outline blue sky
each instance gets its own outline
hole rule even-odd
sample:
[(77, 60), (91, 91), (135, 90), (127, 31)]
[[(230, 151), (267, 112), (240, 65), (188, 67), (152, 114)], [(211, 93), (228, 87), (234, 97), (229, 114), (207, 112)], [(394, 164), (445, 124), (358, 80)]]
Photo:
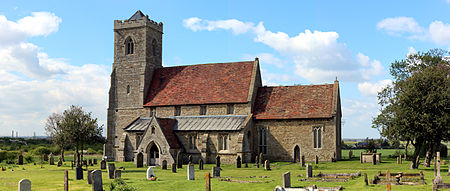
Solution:
[(19, 136), (44, 135), (45, 118), (53, 112), (61, 112), (72, 104), (81, 105), (99, 119), (101, 124), (106, 124), (107, 91), (109, 87), (109, 76), (113, 59), (113, 19), (127, 20), (137, 9), (149, 15), (150, 19), (164, 23), (163, 48), (163, 65), (168, 66), (247, 60), (253, 60), (256, 56), (260, 58), (263, 82), (267, 85), (282, 85), (332, 83), (337, 75), (340, 82), (343, 114), (343, 138), (379, 137), (378, 131), (371, 128), (371, 121), (378, 111), (376, 92), (390, 82), (389, 67), (390, 63), (416, 51), (426, 51), (432, 48), (450, 49), (450, 0), (429, 1), (341, 1), (220, 1), (76, 1), (72, 2), (58, 1), (3, 1), (0, 10), (0, 136), (10, 136), (12, 130), (19, 132)]

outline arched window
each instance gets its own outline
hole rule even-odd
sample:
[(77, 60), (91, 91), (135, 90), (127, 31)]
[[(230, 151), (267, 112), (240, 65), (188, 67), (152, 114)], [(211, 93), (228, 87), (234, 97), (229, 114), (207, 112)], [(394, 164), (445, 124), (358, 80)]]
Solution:
[(128, 38), (126, 41), (126, 54), (133, 54), (134, 52), (134, 44), (131, 38)]
[(152, 125), (151, 134), (155, 134), (155, 127), (153, 126)]
[(153, 39), (152, 44), (152, 48), (153, 56), (156, 56), (157, 54), (157, 43), (155, 39)]

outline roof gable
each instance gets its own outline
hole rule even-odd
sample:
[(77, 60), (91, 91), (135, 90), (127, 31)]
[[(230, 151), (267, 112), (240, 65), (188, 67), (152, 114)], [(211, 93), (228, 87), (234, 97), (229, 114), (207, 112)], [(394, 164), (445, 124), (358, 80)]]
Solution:
[(255, 100), (254, 113), (255, 119), (293, 119), (316, 118), (332, 118), (333, 98), (333, 92), (334, 84), (326, 84), (324, 85), (289, 86), (267, 87), (260, 87), (258, 90), (256, 101)]
[(144, 106), (157, 106), (180, 105), (214, 104), (221, 103), (244, 103), (248, 102), (248, 94), (253, 71), (254, 61), (248, 61), (246, 62), (241, 62), (223, 63), (195, 65), (159, 68), (154, 71), (147, 98)]

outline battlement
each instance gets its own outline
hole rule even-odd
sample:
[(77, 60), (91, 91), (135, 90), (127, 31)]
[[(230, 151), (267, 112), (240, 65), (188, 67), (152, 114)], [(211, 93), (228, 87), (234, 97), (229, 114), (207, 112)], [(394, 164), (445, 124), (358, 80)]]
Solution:
[(163, 33), (163, 23), (154, 21), (148, 18), (148, 15), (139, 17), (132, 16), (130, 19), (126, 20), (114, 20), (114, 30), (118, 30), (128, 28), (126, 29), (133, 28), (143, 27), (147, 26), (152, 28), (162, 33)]

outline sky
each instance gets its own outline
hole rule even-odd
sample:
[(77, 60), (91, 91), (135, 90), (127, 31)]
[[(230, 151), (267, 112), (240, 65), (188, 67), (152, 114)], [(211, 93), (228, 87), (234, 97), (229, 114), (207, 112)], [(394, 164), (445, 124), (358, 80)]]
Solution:
[(12, 131), (18, 132), (19, 136), (45, 135), (45, 120), (51, 113), (63, 111), (71, 105), (81, 106), (99, 120), (99, 125), (104, 125), (104, 135), (106, 130), (107, 95), (113, 59), (113, 20), (126, 20), (139, 9), (151, 19), (164, 24), (163, 47), (163, 66), (172, 66), (250, 60), (259, 57), (264, 85), (300, 85), (333, 83), (337, 76), (340, 85), (343, 119), (342, 138), (380, 138), (378, 130), (371, 127), (371, 120), (380, 112), (376, 93), (393, 82), (388, 70), (392, 62), (403, 59), (409, 54), (436, 48), (450, 50), (450, 0), (410, 1), (248, 1), (147, 1), (22, 1), (2, 0), (0, 8), (0, 136), (11, 136)]

